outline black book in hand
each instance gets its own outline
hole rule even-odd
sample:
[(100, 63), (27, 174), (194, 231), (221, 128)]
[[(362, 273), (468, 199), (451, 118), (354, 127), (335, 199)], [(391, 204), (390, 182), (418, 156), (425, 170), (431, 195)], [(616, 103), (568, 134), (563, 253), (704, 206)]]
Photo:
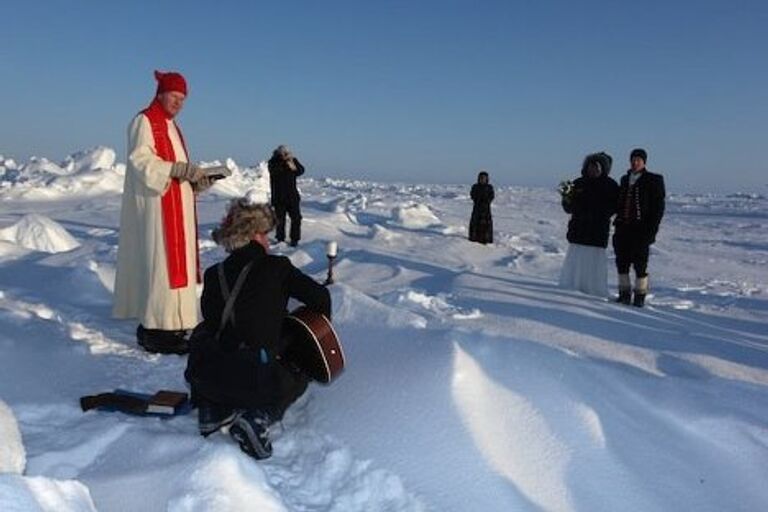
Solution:
[(214, 181), (223, 179), (232, 175), (231, 171), (227, 167), (222, 165), (223, 166), (218, 166), (203, 168), (202, 169), (205, 173), (206, 177)]

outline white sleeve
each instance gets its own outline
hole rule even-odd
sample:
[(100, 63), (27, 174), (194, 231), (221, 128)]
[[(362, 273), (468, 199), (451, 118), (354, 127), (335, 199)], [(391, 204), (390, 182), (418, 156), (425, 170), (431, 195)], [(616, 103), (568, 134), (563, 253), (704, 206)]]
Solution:
[(140, 114), (132, 121), (128, 131), (128, 172), (133, 172), (136, 179), (142, 183), (151, 190), (161, 194), (165, 192), (170, 183), (170, 175), (172, 164), (159, 158), (155, 149), (155, 145), (150, 123), (145, 115)]

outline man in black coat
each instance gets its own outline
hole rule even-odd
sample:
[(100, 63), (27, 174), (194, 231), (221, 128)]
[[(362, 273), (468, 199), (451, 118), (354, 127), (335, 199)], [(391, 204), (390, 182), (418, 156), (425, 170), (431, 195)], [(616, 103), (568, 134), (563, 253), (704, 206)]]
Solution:
[[(619, 282), (619, 302), (643, 307), (648, 289), (648, 275), (647, 268), (650, 249), (650, 245), (654, 243), (665, 208), (665, 188), (663, 176), (650, 172), (646, 168), (647, 154), (645, 150), (637, 148), (632, 151), (630, 157), (631, 168), (621, 179), (613, 239)], [(630, 266), (634, 267), (636, 278), (633, 301), (631, 283), (629, 274)]]
[(218, 339), (207, 337), (191, 340), (190, 355), (185, 375), (191, 384), (193, 398), (199, 407), (199, 431), (206, 436), (231, 423), (230, 432), (245, 452), (256, 458), (267, 458), (271, 453), (268, 426), (281, 419), (286, 409), (305, 392), (308, 384), (308, 377), (281, 363), (276, 357), (281, 353), (281, 329), (289, 298), (297, 299), (309, 308), (331, 319), (331, 302), (328, 290), (293, 266), (287, 257), (268, 254), (269, 246), (267, 235), (274, 225), (274, 215), (269, 205), (252, 205), (243, 199), (233, 201), (223, 222), (213, 233), (213, 239), (230, 253), (224, 262), (206, 269), (201, 303), (205, 329), (214, 333), (219, 327), (226, 306), (219, 273), (222, 266), (228, 294), (233, 293), (239, 276), (248, 267), (230, 314)]
[(296, 183), (296, 178), (305, 172), (305, 168), (292, 154), (286, 146), (282, 145), (275, 149), (268, 163), (270, 175), (271, 203), (274, 208), (277, 220), (276, 233), (276, 238), (279, 243), (285, 240), (285, 217), (287, 212), (291, 222), (290, 231), (290, 245), (296, 247), (301, 237), (301, 226), (300, 197)]

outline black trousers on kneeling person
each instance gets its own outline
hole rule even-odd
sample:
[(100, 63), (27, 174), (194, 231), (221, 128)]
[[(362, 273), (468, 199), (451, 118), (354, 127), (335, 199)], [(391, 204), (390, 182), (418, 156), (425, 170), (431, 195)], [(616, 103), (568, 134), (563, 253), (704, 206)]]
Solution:
[(264, 355), (259, 351), (251, 349), (239, 349), (231, 351), (223, 351), (215, 345), (202, 347), (193, 343), (189, 358), (186, 375), (192, 389), (192, 397), (195, 402), (220, 405), (239, 410), (258, 410), (267, 414), (271, 422), (280, 421), (288, 407), (293, 403), (306, 391), (309, 380), (304, 374), (290, 370), (276, 360), (263, 361)]
[[(211, 336), (196, 337), (194, 333), (190, 341), (190, 354), (185, 375), (192, 387), (193, 397), (201, 397), (207, 401), (236, 409), (252, 410), (257, 409), (267, 413), (273, 422), (281, 419), (286, 409), (305, 392), (308, 382), (307, 377), (284, 366), (276, 357), (283, 351), (281, 338), (282, 324), (289, 298), (294, 298), (311, 309), (330, 318), (331, 312), (330, 294), (327, 289), (293, 266), (287, 257), (267, 254), (264, 248), (254, 241), (234, 251), (221, 263), (227, 284), (231, 290), (243, 269), (250, 264), (248, 275), (234, 303), (232, 319), (226, 322), (218, 341)], [(220, 282), (218, 265), (206, 269), (201, 306), (205, 322), (197, 329), (209, 329), (214, 332), (219, 328), (226, 303)]]

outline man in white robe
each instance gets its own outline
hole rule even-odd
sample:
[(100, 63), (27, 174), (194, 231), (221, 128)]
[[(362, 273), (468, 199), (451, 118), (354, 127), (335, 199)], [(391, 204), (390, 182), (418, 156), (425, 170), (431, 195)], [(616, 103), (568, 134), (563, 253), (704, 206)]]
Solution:
[(133, 119), (128, 130), (128, 152), (121, 213), (113, 314), (116, 318), (138, 318), (137, 340), (140, 345), (150, 352), (183, 354), (188, 351), (186, 332), (198, 324), (198, 310), (196, 286), (199, 281), (199, 270), (195, 194), (209, 187), (210, 183), (201, 168), (188, 162), (188, 155), (182, 134), (173, 119), (182, 109), (187, 92), (186, 80), (178, 73), (162, 73), (155, 71), (158, 84), (156, 96), (150, 105)]

